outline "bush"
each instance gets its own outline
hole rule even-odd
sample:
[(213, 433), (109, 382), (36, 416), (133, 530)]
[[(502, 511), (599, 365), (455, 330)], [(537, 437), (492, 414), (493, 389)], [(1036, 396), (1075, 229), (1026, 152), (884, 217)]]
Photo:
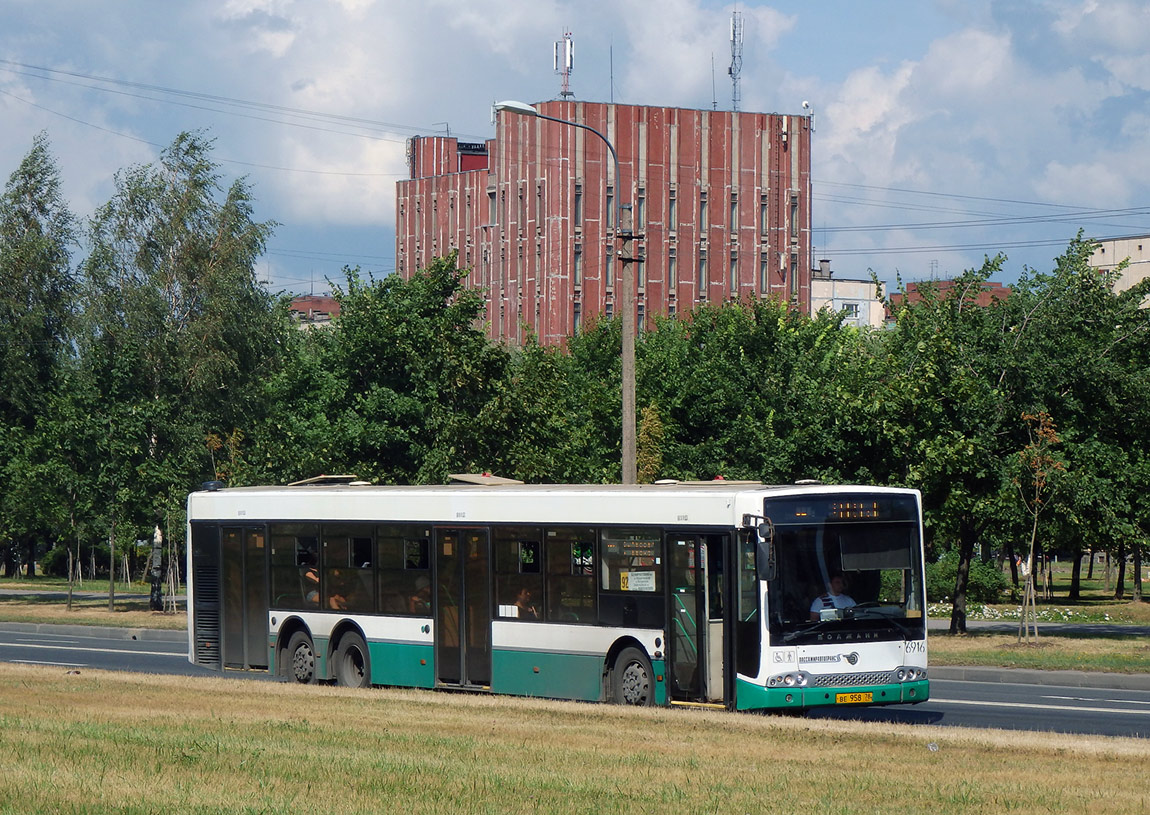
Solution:
[[(999, 603), (1010, 583), (1005, 575), (991, 563), (986, 563), (976, 560), (971, 563), (967, 591), (967, 602), (992, 603)], [(958, 561), (958, 553), (953, 550), (943, 555), (938, 562), (926, 565), (926, 583), (928, 602), (947, 602), (953, 597), (956, 581)]]

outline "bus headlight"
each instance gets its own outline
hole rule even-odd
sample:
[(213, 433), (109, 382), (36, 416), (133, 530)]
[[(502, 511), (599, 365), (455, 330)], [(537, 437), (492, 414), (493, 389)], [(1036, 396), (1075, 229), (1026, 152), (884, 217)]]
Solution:
[(917, 681), (926, 679), (927, 672), (925, 668), (910, 666), (902, 666), (894, 671), (892, 677), (898, 683)]

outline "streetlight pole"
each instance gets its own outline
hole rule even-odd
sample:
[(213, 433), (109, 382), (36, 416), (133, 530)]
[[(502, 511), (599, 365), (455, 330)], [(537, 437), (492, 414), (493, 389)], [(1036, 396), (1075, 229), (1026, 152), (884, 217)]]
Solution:
[[(534, 107), (522, 102), (509, 100), (495, 103), (494, 110), (533, 117), (585, 130), (597, 136), (606, 146), (613, 160), (616, 189), (615, 202), (615, 236), (618, 243), (618, 256), (622, 265), (622, 360), (622, 484), (637, 484), (635, 368), (635, 334), (634, 277), (631, 244), (633, 232), (630, 221), (631, 204), (624, 206), (621, 202), (623, 188), (618, 157), (615, 148), (603, 134), (588, 125), (542, 114)], [(628, 224), (623, 223), (624, 211), (628, 217)]]

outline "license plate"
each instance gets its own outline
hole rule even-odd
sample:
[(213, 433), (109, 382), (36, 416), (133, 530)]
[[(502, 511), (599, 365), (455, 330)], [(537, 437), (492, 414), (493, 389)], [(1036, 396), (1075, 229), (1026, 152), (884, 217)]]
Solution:
[(864, 693), (856, 692), (854, 693), (842, 693), (836, 694), (835, 700), (836, 704), (848, 704), (873, 703), (873, 693), (869, 692)]

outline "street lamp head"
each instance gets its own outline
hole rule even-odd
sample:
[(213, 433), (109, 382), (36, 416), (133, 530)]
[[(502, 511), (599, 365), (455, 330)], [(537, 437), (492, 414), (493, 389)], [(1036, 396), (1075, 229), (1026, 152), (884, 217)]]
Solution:
[(503, 111), (516, 114), (530, 116), (538, 116), (538, 111), (532, 106), (522, 102), (513, 100), (506, 100), (494, 103), (493, 107), (494, 111)]

